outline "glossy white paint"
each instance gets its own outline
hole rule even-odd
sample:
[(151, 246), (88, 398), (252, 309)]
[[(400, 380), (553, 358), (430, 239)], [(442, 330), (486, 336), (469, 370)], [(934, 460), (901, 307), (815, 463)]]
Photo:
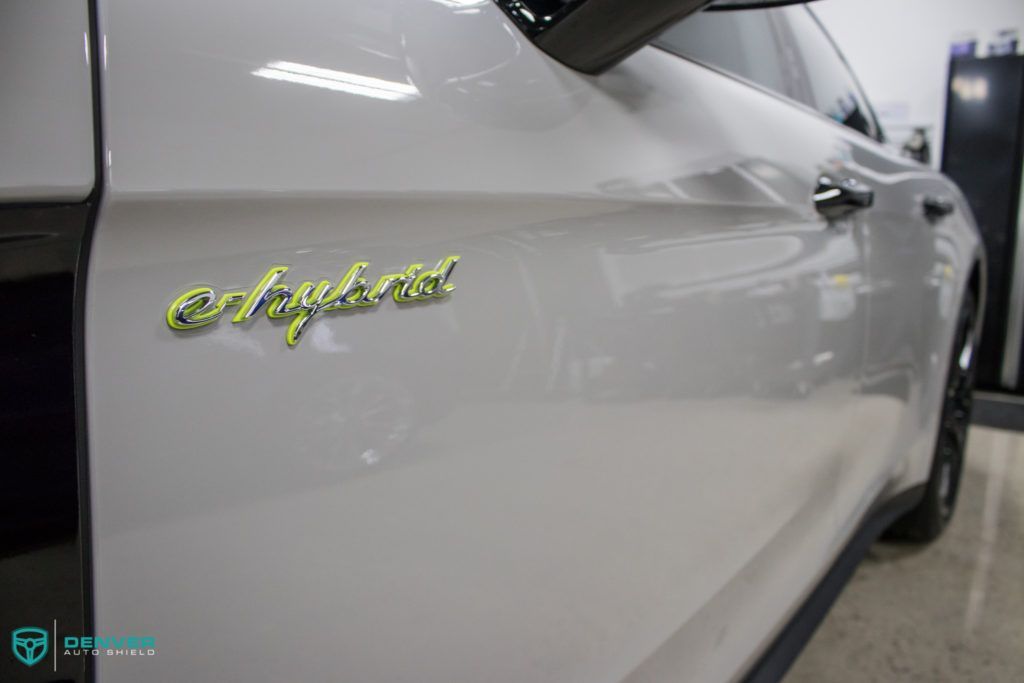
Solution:
[(86, 0), (5, 0), (0, 7), (0, 120), (0, 201), (83, 200), (94, 185), (93, 112), (88, 46), (88, 4)]
[[(111, 1), (99, 7), (109, 60), (103, 73), (109, 187), (95, 235), (88, 284), (87, 357), (97, 630), (156, 634), (160, 657), (100, 659), (99, 674), (106, 681), (227, 679), (579, 681), (730, 680), (746, 669), (829, 563), (864, 510), (880, 493), (920, 482), (927, 471), (951, 323), (978, 241), (960, 214), (934, 226), (917, 219), (923, 192), (956, 193), (946, 181), (815, 114), (651, 47), (599, 77), (583, 77), (551, 61), (525, 42), (491, 3), (448, 0), (347, 0), (257, 3), (242, 13), (221, 3)], [(165, 306), (188, 286), (248, 287), (272, 263), (289, 264), (294, 278), (335, 278), (356, 259), (389, 269), (460, 253), (452, 297), (432, 304), (323, 316), (291, 350), (280, 324), (264, 319), (176, 335), (163, 322)], [(875, 209), (829, 226), (810, 207), (809, 194), (822, 171), (858, 178), (876, 189)]]

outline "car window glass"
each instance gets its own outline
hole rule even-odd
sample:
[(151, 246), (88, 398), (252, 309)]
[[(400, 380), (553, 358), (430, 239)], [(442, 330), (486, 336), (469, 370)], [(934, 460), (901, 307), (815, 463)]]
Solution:
[(794, 6), (780, 9), (786, 29), (784, 39), (791, 44), (798, 54), (803, 68), (803, 77), (807, 80), (806, 87), (798, 87), (798, 98), (834, 120), (874, 138), (879, 138), (878, 130), (868, 103), (846, 63), (824, 30), (808, 9), (802, 6)]
[(684, 19), (661, 35), (653, 44), (676, 54), (729, 72), (776, 92), (791, 96), (786, 75), (785, 57), (780, 51), (772, 16), (776, 9), (721, 12), (699, 12)]

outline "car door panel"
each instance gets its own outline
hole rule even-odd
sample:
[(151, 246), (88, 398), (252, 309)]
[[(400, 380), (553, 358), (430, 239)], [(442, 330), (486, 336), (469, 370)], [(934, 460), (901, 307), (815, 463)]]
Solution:
[(895, 150), (875, 139), (882, 136), (866, 97), (838, 49), (811, 10), (800, 5), (776, 9), (773, 15), (784, 47), (797, 67), (789, 72), (794, 97), (837, 123), (833, 127), (844, 140), (848, 151), (834, 172), (858, 182), (872, 193), (872, 205), (843, 220), (855, 225), (863, 242), (866, 274), (859, 287), (867, 312), (867, 335), (864, 339), (861, 418), (872, 427), (861, 448), (844, 462), (836, 504), (845, 531), (854, 529), (884, 489), (900, 479), (902, 471), (930, 463), (938, 389), (944, 383), (948, 341), (960, 304), (954, 283), (964, 280), (973, 259), (950, 259), (954, 254), (938, 240), (949, 237), (941, 228), (960, 227), (959, 233), (971, 233), (960, 212), (956, 212), (942, 225), (925, 214), (925, 204), (929, 197), (946, 197), (954, 208), (952, 183), (937, 174), (898, 155)]
[(868, 314), (868, 334), (864, 350), (863, 390), (873, 414), (864, 417), (873, 425), (871, 440), (863, 455), (845, 468), (839, 498), (846, 524), (852, 528), (884, 487), (899, 487), (908, 468), (916, 470), (915, 478), (930, 463), (940, 396), (944, 383), (952, 327), (961, 304), (962, 291), (957, 285), (973, 266), (970, 256), (978, 245), (962, 237), (970, 231), (961, 209), (940, 220), (927, 219), (923, 205), (925, 197), (955, 197), (958, 193), (950, 182), (925, 169), (911, 167), (882, 146), (866, 141), (856, 147), (850, 167), (855, 176), (875, 189), (876, 205), (862, 218), (865, 233), (867, 273), (865, 291)]
[[(835, 500), (842, 469), (867, 446), (862, 372), (867, 323), (865, 245), (861, 227), (827, 225), (809, 201), (818, 175), (849, 160), (851, 144), (832, 124), (737, 81), (650, 47), (596, 79), (575, 74), (535, 51), (492, 4), (371, 0), (262, 4), (249, 13), (191, 2), (158, 5), (112, 0), (99, 13), (111, 41), (104, 87), (109, 182), (95, 234), (87, 302), (87, 360), (97, 629), (155, 633), (160, 659), (111, 658), (97, 664), (109, 681), (290, 677), (299, 658), (305, 678), (340, 680), (632, 680), (725, 679), (737, 676), (825, 569), (842, 543)], [(171, 331), (165, 320), (168, 303), (190, 287), (251, 288), (271, 264), (287, 265), (289, 281), (336, 279), (356, 260), (382, 273), (458, 254), (451, 296), (432, 302), (322, 314), (293, 348), (281, 320), (219, 321), (200, 330)], [(448, 38), (442, 46), (426, 37), (440, 25)]]

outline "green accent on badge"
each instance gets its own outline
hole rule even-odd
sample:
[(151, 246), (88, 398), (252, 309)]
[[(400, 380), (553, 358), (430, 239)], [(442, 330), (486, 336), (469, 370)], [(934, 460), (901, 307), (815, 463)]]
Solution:
[(205, 326), (217, 321), (229, 307), (235, 309), (231, 323), (244, 323), (263, 312), (271, 319), (292, 319), (286, 330), (286, 341), (289, 346), (295, 346), (315, 316), (325, 312), (377, 306), (388, 294), (398, 304), (424, 301), (448, 296), (456, 287), (448, 281), (460, 256), (451, 255), (444, 258), (432, 269), (425, 269), (422, 263), (413, 263), (402, 272), (383, 274), (372, 284), (364, 275), (370, 263), (364, 261), (353, 264), (336, 284), (328, 280), (304, 281), (294, 287), (283, 282), (289, 266), (272, 265), (251, 290), (229, 290), (218, 293), (213, 287), (203, 286), (190, 289), (172, 301), (166, 312), (166, 322), (172, 330), (185, 331)]

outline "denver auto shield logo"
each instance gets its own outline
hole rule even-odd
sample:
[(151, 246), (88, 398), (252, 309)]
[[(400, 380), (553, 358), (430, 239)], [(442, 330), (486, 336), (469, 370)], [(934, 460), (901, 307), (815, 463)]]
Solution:
[(57, 621), (53, 621), (53, 643), (50, 642), (50, 631), (36, 627), (23, 627), (15, 629), (11, 632), (11, 645), (12, 653), (17, 660), (26, 666), (32, 667), (44, 659), (49, 651), (53, 653), (53, 671), (56, 673), (64, 657), (80, 658), (91, 657), (156, 656), (156, 638), (151, 635), (71, 635), (63, 634), (59, 639)]
[(42, 660), (49, 650), (49, 635), (47, 631), (36, 627), (22, 627), (12, 631), (11, 645), (14, 656), (21, 662), (27, 666), (33, 666)]

